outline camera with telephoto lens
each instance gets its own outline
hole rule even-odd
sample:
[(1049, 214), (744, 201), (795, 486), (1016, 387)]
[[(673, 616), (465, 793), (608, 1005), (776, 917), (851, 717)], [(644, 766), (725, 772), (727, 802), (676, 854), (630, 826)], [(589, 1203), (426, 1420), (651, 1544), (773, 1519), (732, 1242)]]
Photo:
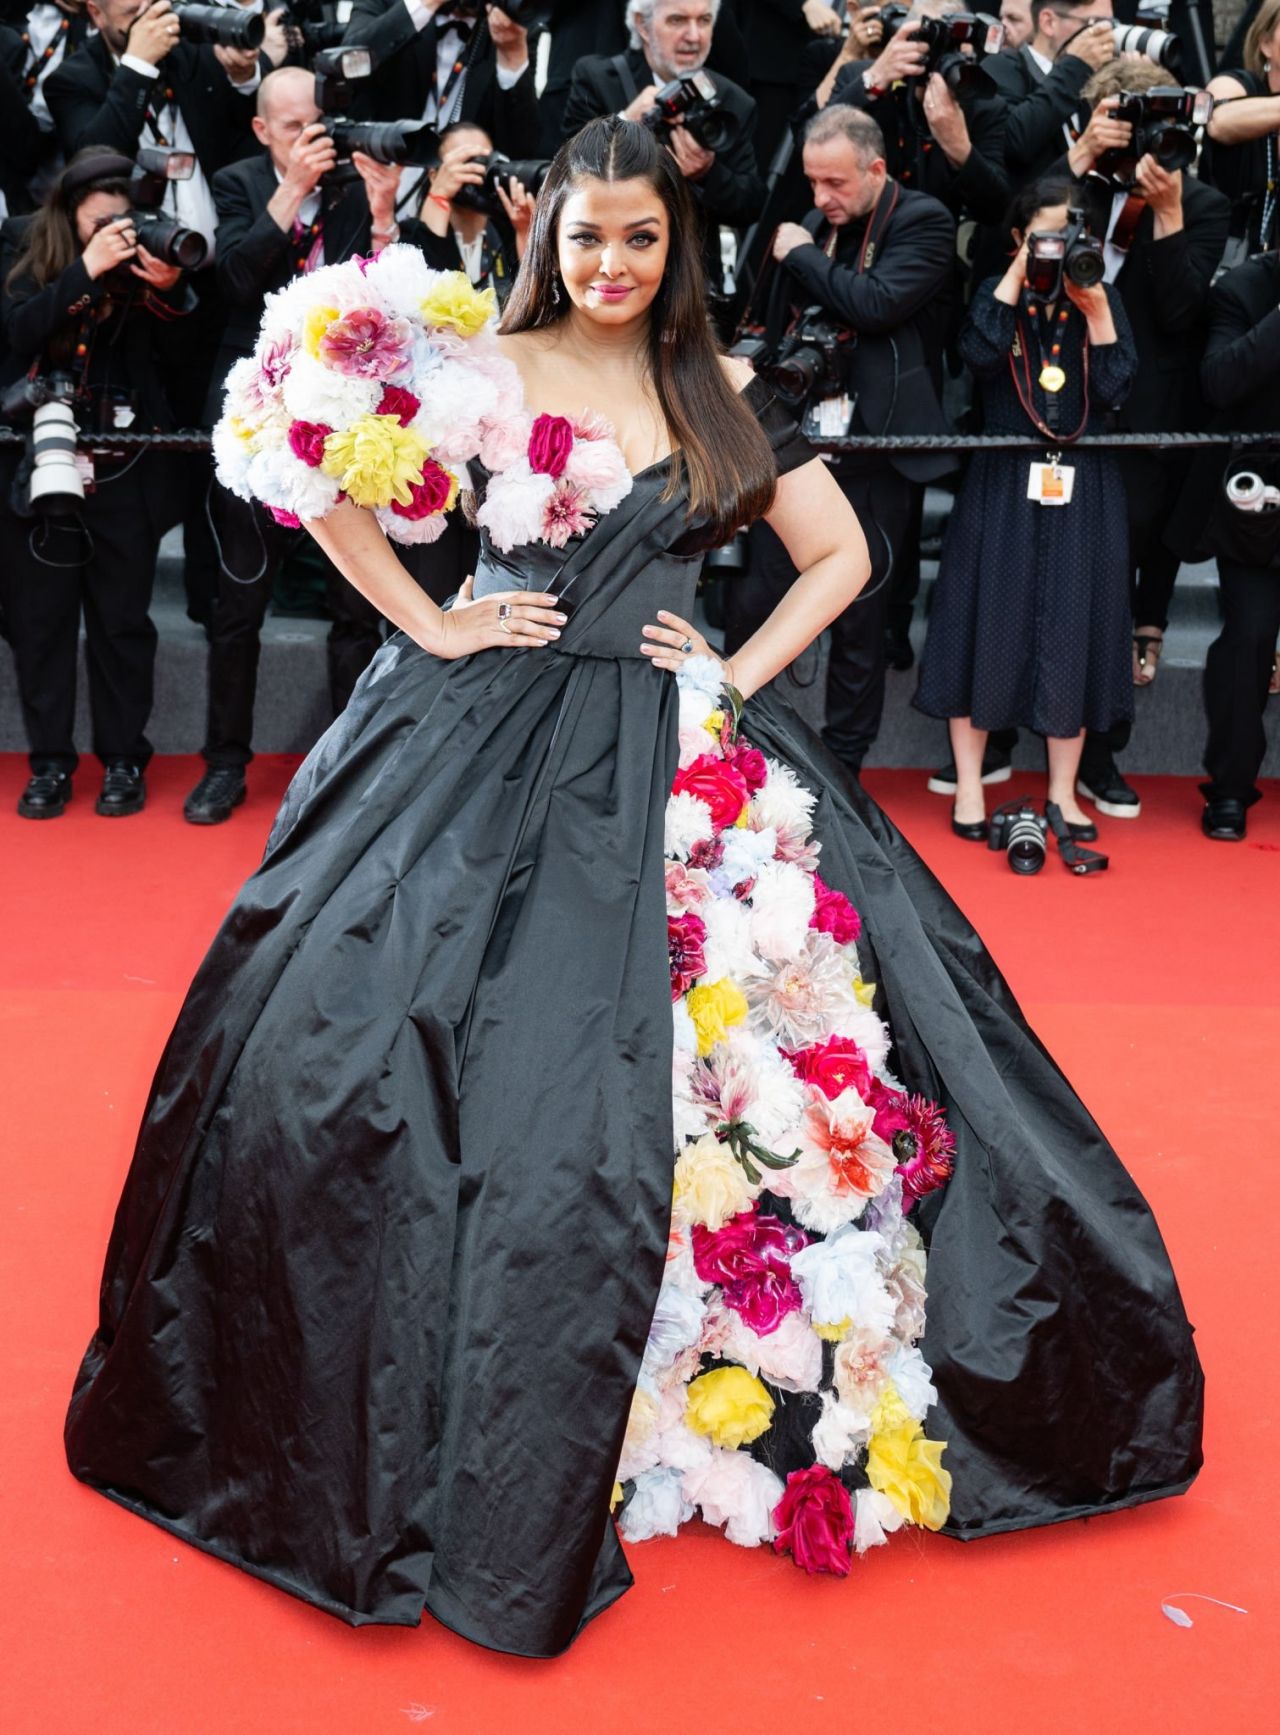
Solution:
[(200, 4), (193, 0), (173, 0), (172, 10), (179, 22), (181, 38), (190, 44), (218, 46), (239, 50), (257, 50), (264, 41), (265, 23), (263, 14), (247, 12), (238, 7), (215, 4)]
[(1150, 154), (1161, 168), (1172, 173), (1191, 166), (1196, 155), (1196, 130), (1208, 124), (1215, 102), (1210, 92), (1178, 87), (1160, 87), (1144, 92), (1120, 92), (1110, 117), (1132, 125), (1132, 139), (1130, 145), (1104, 152), (1097, 161), (1098, 171), (1111, 174), (1117, 166)]
[[(132, 208), (126, 214), (135, 231), (138, 245), (161, 261), (185, 271), (199, 270), (208, 258), (208, 244), (203, 234), (186, 226), (160, 208), (169, 184), (193, 176), (196, 159), (192, 152), (154, 145), (139, 147), (135, 170), (129, 185)], [(132, 273), (130, 260), (112, 268), (100, 279), (103, 287), (120, 295), (140, 289), (139, 279)], [(99, 227), (117, 219), (107, 217)]]
[(1061, 296), (1064, 277), (1079, 288), (1093, 288), (1104, 279), (1105, 263), (1102, 243), (1088, 231), (1084, 214), (1080, 209), (1069, 208), (1067, 226), (1058, 231), (1033, 231), (1028, 236), (1028, 253), (1025, 280), (1026, 288), (1045, 301), (1055, 301)]
[(429, 166), (438, 159), (438, 134), (431, 124), (422, 120), (371, 121), (351, 119), (343, 113), (352, 100), (352, 85), (370, 77), (374, 69), (374, 56), (367, 46), (329, 48), (315, 55), (312, 68), (315, 79), (315, 97), (326, 133), (333, 141), (340, 164), (349, 161), (353, 152), (359, 151), (381, 164)]
[(463, 184), (451, 198), (454, 206), (496, 215), (503, 209), (498, 193), (499, 184), (506, 192), (508, 180), (515, 177), (536, 197), (540, 191), (550, 167), (551, 159), (511, 159), (500, 151), (480, 153), (465, 159), (484, 168), (484, 181), (480, 184)]
[(1232, 506), (1241, 512), (1266, 513), (1280, 510), (1280, 488), (1266, 482), (1263, 477), (1253, 471), (1241, 470), (1232, 475), (1226, 485), (1227, 498)]
[(76, 462), (78, 427), (74, 409), (76, 387), (71, 375), (58, 371), (21, 379), (5, 392), (0, 417), (17, 426), (30, 420), (31, 430), (27, 459), (16, 476), (13, 505), (22, 517), (37, 512), (50, 515), (69, 515), (84, 499), (84, 482)]
[(1114, 21), (1112, 27), (1116, 55), (1129, 54), (1138, 56), (1177, 74), (1181, 63), (1181, 42), (1178, 36), (1162, 29)]
[(654, 96), (654, 107), (643, 116), (643, 124), (657, 134), (682, 125), (705, 150), (718, 153), (734, 141), (739, 131), (739, 120), (724, 108), (714, 82), (709, 74), (702, 69), (681, 75), (659, 89)]
[(1048, 827), (1045, 817), (1036, 810), (1029, 797), (1020, 797), (1000, 807), (992, 816), (988, 834), (988, 848), (994, 852), (1003, 851), (1013, 873), (1023, 876), (1035, 875), (1044, 867), (1047, 855), (1046, 840)]
[(954, 12), (941, 17), (911, 17), (909, 7), (899, 4), (883, 6), (879, 15), (883, 28), (880, 51), (902, 30), (910, 38), (924, 43), (928, 49), (925, 66), (920, 77), (927, 78), (936, 70), (952, 91), (958, 94), (995, 90), (994, 83), (979, 63), (988, 56), (998, 53), (1003, 45), (1004, 30), (998, 19), (987, 14), (974, 12)]
[[(829, 318), (819, 306), (813, 306), (803, 312), (779, 344), (775, 355), (760, 369), (781, 401), (793, 409), (806, 404), (815, 395), (826, 396), (843, 390), (846, 378), (846, 363), (853, 337), (852, 329)], [(739, 346), (730, 353), (742, 353)]]

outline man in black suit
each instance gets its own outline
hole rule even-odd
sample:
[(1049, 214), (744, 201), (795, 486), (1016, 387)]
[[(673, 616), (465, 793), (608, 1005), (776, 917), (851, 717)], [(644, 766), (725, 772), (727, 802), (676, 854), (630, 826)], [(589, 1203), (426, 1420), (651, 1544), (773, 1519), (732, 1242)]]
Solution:
[(1081, 95), (1088, 80), (1115, 57), (1111, 0), (1052, 0), (1033, 9), (1034, 34), (1018, 51), (989, 58), (984, 64), (1006, 102), (1005, 159), (1010, 179), (1016, 188), (1041, 177), (1083, 129), (1090, 108)]
[[(516, 25), (498, 7), (479, 4), (477, 0), (354, 0), (343, 43), (370, 47), (375, 56), (374, 73), (360, 93), (359, 110), (378, 120), (423, 119), (439, 131), (452, 122), (466, 120), (483, 128), (499, 151), (517, 159), (538, 156), (542, 146), (542, 125), (528, 48), (528, 31)], [(406, 174), (402, 182), (400, 214), (414, 214), (426, 185), (421, 175)]]
[(838, 13), (824, 0), (740, 0), (741, 25), (748, 56), (747, 87), (757, 105), (755, 141), (760, 170), (766, 173), (793, 112), (814, 87), (804, 81), (803, 70), (809, 63), (808, 50), (816, 43), (838, 43), (842, 27)]
[[(355, 154), (353, 174), (336, 174), (335, 150), (319, 119), (313, 74), (287, 66), (268, 75), (258, 93), (254, 132), (267, 154), (229, 165), (215, 176), (213, 189), (218, 213), (217, 273), (229, 314), (206, 415), (213, 421), (220, 412), (222, 387), (233, 364), (255, 348), (265, 297), (308, 269), (370, 252), (397, 239), (417, 240), (419, 224), (396, 225), (394, 210), (400, 171)], [(207, 730), (203, 753), (208, 768), (184, 806), (185, 817), (195, 824), (219, 823), (245, 798), (245, 768), (252, 758), (251, 738), (261, 629), (275, 577), (292, 535), (255, 504), (244, 502), (215, 482), (208, 501), (221, 555), (219, 585), (210, 632)], [(379, 613), (330, 567), (327, 598), (333, 617), (328, 643), (330, 694), (335, 711), (342, 709), (358, 676), (381, 641)]]
[(28, 212), (38, 203), (58, 165), (57, 141), (44, 93), (45, 81), (82, 44), (92, 27), (82, 0), (0, 0), (0, 163), (0, 193), (10, 213)]
[[(844, 105), (832, 105), (808, 122), (802, 156), (816, 207), (801, 224), (784, 223), (776, 231), (765, 330), (772, 349), (778, 331), (809, 309), (849, 330), (842, 392), (828, 392), (824, 406), (808, 403), (804, 426), (818, 436), (946, 433), (939, 397), (942, 346), (949, 319), (956, 225), (944, 206), (930, 196), (902, 187), (887, 174), (883, 136), (870, 116)], [(953, 465), (947, 455), (861, 452), (837, 455), (831, 469), (862, 522), (874, 568), (865, 592), (833, 623), (824, 740), (855, 773), (878, 732), (884, 697), (886, 604), (894, 563), (902, 557), (915, 491)], [(762, 524), (751, 528), (750, 580), (739, 603), (730, 592), (727, 642), (730, 652), (750, 636), (796, 575), (776, 537)]]
[[(562, 123), (567, 138), (596, 116), (618, 113), (637, 123), (653, 110), (655, 92), (675, 79), (706, 68), (716, 19), (714, 0), (630, 0), (627, 13), (633, 43), (624, 55), (586, 57), (577, 64)], [(708, 274), (713, 285), (722, 286), (718, 226), (744, 227), (758, 215), (765, 194), (752, 143), (756, 104), (745, 91), (719, 73), (707, 70), (723, 110), (736, 126), (731, 140), (719, 151), (707, 150), (684, 126), (664, 127), (660, 136), (676, 160), (705, 219)]]
[[(1139, 92), (1168, 85), (1169, 74), (1155, 65), (1114, 61), (1089, 81), (1084, 96), (1093, 106), (1085, 129), (1066, 154), (1064, 166), (1075, 179), (1093, 233), (1106, 239), (1106, 280), (1116, 284), (1131, 326), (1140, 364), (1136, 381), (1115, 423), (1119, 430), (1138, 432), (1192, 431), (1203, 424), (1198, 374), (1209, 290), (1227, 242), (1231, 209), (1226, 196), (1182, 171), (1166, 172), (1149, 154), (1134, 162), (1131, 126), (1109, 117), (1119, 90)], [(1150, 668), (1162, 637), (1181, 557), (1166, 541), (1166, 530), (1186, 479), (1187, 461), (1180, 453), (1122, 452), (1129, 514), (1130, 559), (1135, 632)], [(1080, 766), (1081, 791), (1111, 818), (1137, 817), (1140, 799), (1116, 769), (1113, 755), (1128, 743), (1127, 723), (1103, 736), (1089, 735)]]
[(28, 101), (24, 83), (27, 49), (17, 32), (0, 24), (0, 218), (25, 213), (33, 207), (28, 185), (39, 164), (42, 152), (42, 134)]

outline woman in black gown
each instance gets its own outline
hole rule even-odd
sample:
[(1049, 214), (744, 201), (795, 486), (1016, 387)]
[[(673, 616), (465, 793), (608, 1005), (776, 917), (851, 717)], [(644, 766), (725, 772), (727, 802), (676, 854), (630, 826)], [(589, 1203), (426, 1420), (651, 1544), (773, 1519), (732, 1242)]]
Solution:
[[(696, 1030), (699, 1055), (758, 1055), (785, 1100), (777, 1048), (725, 1030), (747, 1015), (668, 904), (723, 870), (720, 903), (756, 922), (766, 881), (808, 884), (806, 955), (859, 1030), (841, 1051), (863, 1094), (917, 1112), (872, 1077), (894, 1075), (944, 1108), (956, 1170), (914, 1218), (930, 1245), (925, 1343), (937, 1392), (900, 1342), (899, 1468), (930, 1528), (947, 1512), (930, 1434), (945, 1441), (959, 1538), (1082, 1516), (1183, 1491), (1200, 1465), (1201, 1374), (1159, 1231), (1130, 1178), (1033, 1034), (973, 931), (884, 816), (765, 683), (846, 604), (866, 575), (865, 545), (840, 493), (766, 388), (715, 355), (682, 179), (643, 127), (593, 122), (560, 152), (539, 203), (501, 346), (547, 428), (579, 411), (609, 409), (631, 484), (612, 507), (566, 535), (511, 541), (493, 472), (478, 469), (483, 555), (472, 587), (443, 615), (404, 577), (372, 514), (347, 503), (311, 524), (331, 557), (399, 626), (288, 790), (259, 870), (247, 881), (199, 971), (159, 1067), (106, 1257), (99, 1326), (76, 1380), (65, 1433), (71, 1470), (127, 1509), (351, 1623), (417, 1624), (424, 1610), (480, 1644), (533, 1657), (558, 1653), (632, 1582), (613, 1519), (620, 1457), (632, 1456), (623, 1529), (648, 1474), (671, 1490), (680, 1470), (645, 1470), (632, 1418), (657, 1337), (748, 1391), (759, 1420), (705, 1402), (682, 1442), (754, 1488), (818, 1489), (825, 1518), (807, 1530), (774, 1514), (748, 1539), (786, 1544), (798, 1562), (848, 1571), (852, 1497), (861, 1537), (890, 1515), (867, 1452), (819, 1447), (819, 1418), (849, 1421), (829, 1388), (853, 1319), (820, 1300), (817, 1266), (838, 1247), (895, 1259), (900, 1307), (923, 1326), (923, 1248), (899, 1210), (907, 1165), (870, 1131), (870, 1113), (851, 1086), (817, 1113), (842, 1178), (878, 1195), (827, 1238), (796, 1177), (810, 1160), (755, 1176), (775, 1246), (754, 1267), (768, 1335), (799, 1293), (778, 1268), (783, 1242), (811, 1302), (813, 1378), (758, 1374), (728, 1345), (739, 1324), (720, 1306), (716, 1331), (681, 1340), (667, 1285), (694, 1186), (678, 1172), (673, 1216), (673, 1042)], [(701, 551), (765, 510), (802, 574), (755, 639), (719, 670), (689, 620)], [(701, 761), (685, 740), (687, 683), (711, 670), (715, 712), (700, 714), (733, 763), (711, 765), (719, 841), (674, 841)], [(694, 1142), (722, 1192), (743, 1186), (727, 1072), (717, 1073), (727, 1125)], [(692, 1215), (693, 1257), (752, 1212)], [(697, 1310), (734, 1287), (684, 1282)], [(736, 740), (728, 686), (751, 696)], [(762, 846), (749, 884), (729, 857)]]

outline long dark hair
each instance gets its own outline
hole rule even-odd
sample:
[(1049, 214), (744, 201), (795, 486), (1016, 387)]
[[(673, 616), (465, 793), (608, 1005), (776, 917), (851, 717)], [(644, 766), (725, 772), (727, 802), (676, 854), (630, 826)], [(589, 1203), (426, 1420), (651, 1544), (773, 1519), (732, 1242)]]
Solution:
[(775, 491), (776, 471), (770, 445), (758, 422), (727, 379), (709, 321), (701, 252), (694, 240), (701, 228), (693, 202), (671, 155), (644, 126), (609, 115), (590, 122), (558, 149), (537, 199), (527, 249), (498, 330), (505, 334), (548, 328), (567, 316), (568, 302), (560, 283), (557, 237), (560, 216), (568, 195), (582, 180), (644, 180), (663, 201), (669, 222), (670, 246), (664, 274), (651, 304), (647, 362), (674, 450), (664, 498), (673, 498), (683, 480), (689, 494), (689, 517), (708, 522), (721, 542), (769, 509)]
[[(117, 154), (100, 146), (89, 146), (76, 153), (50, 189), (44, 201), (26, 229), (22, 249), (6, 280), (5, 288), (12, 291), (21, 279), (32, 279), (40, 289), (53, 281), (84, 251), (76, 233), (75, 218), (79, 206), (92, 194), (102, 192), (129, 197), (128, 163)], [(94, 159), (101, 160), (104, 172), (100, 177), (84, 173)]]

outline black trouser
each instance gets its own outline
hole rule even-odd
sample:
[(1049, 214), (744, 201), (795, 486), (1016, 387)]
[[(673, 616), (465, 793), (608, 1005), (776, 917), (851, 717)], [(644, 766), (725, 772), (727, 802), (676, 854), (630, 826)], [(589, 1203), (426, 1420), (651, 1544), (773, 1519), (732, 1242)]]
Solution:
[(1264, 717), (1271, 671), (1280, 629), (1280, 569), (1251, 566), (1219, 557), (1220, 598), (1223, 617), (1222, 631), (1207, 652), (1203, 683), (1208, 729), (1204, 760), (1210, 781), (1201, 788), (1208, 798), (1234, 798), (1250, 806), (1261, 797), (1255, 782), (1267, 747)]
[[(240, 499), (215, 483), (208, 502), (220, 549), (219, 587), (211, 622), (208, 670), (208, 715), (204, 757), (211, 766), (242, 767), (251, 762), (253, 720), (262, 627), (271, 598), (274, 581), (290, 542), (301, 533), (278, 526), (264, 509)], [(343, 709), (357, 680), (381, 642), (381, 616), (369, 601), (326, 562), (326, 599), (333, 617), (327, 644), (330, 696), (335, 714)]]
[[(211, 379), (227, 313), (216, 286), (215, 268), (210, 266), (188, 275), (187, 281), (197, 295), (195, 310), (166, 328), (163, 341), (164, 389), (176, 428), (196, 429), (210, 424), (221, 403), (209, 404)], [(217, 547), (206, 513), (206, 501), (213, 478), (213, 462), (210, 452), (174, 454), (174, 497), (170, 522), (181, 522), (183, 529), (183, 578), (188, 617), (206, 624), (210, 619), (219, 584)]]
[(1170, 601), (1181, 562), (1179, 557), (1165, 542), (1165, 533), (1186, 482), (1189, 466), (1183, 457), (1141, 452), (1121, 452), (1120, 466), (1128, 503), (1130, 590), (1134, 626), (1155, 626), (1162, 630), (1167, 626)]
[(145, 767), (153, 752), (145, 732), (152, 705), (157, 633), (149, 615), (159, 537), (148, 508), (147, 458), (123, 467), (99, 459), (98, 484), (75, 518), (22, 520), (8, 510), (9, 465), (0, 478), (0, 534), (7, 570), (11, 638), (32, 769), (74, 772), (79, 762), (74, 737), (79, 629), (83, 611), (93, 751), (104, 763), (118, 760)]
[[(860, 472), (833, 467), (833, 473), (863, 526), (873, 570), (863, 593), (831, 624), (824, 740), (844, 762), (857, 771), (877, 735), (883, 710), (885, 686), (885, 627), (891, 578), (896, 554), (905, 547), (914, 487), (890, 467), (881, 465)], [(798, 576), (781, 542), (766, 524), (757, 521), (748, 533), (749, 569), (746, 576), (726, 586), (726, 648), (730, 655), (755, 631)]]

